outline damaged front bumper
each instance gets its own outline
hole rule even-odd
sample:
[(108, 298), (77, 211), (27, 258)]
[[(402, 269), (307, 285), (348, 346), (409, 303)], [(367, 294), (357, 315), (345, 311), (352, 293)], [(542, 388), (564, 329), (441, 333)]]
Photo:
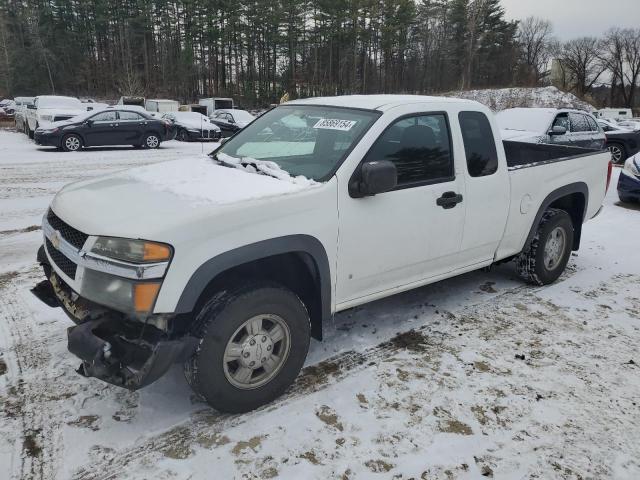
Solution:
[(132, 325), (126, 325), (119, 321), (107, 317), (88, 321), (68, 329), (68, 350), (83, 361), (77, 372), (84, 376), (97, 378), (109, 383), (132, 390), (136, 390), (152, 383), (165, 374), (173, 363), (186, 361), (194, 352), (199, 340), (193, 337), (185, 337), (171, 340), (159, 338), (158, 330), (153, 327), (136, 332)]
[(68, 286), (51, 268), (43, 251), (38, 251), (38, 258), (48, 278), (40, 283), (31, 291), (48, 306), (60, 306), (77, 325), (67, 329), (69, 351), (83, 360), (77, 372), (87, 377), (94, 377), (111, 384), (131, 390), (136, 390), (152, 383), (166, 373), (172, 364), (186, 361), (194, 352), (199, 342), (197, 338), (187, 335), (172, 335), (168, 333), (169, 328), (161, 329), (157, 325), (169, 325), (168, 319), (132, 319), (121, 313), (99, 305), (81, 297)]

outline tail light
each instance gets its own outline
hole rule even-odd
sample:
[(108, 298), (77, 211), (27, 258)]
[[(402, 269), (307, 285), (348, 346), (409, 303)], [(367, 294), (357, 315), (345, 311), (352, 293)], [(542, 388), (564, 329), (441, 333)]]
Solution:
[(612, 170), (613, 166), (612, 161), (609, 161), (608, 165), (607, 178), (606, 187), (606, 191), (607, 193), (610, 185), (612, 174)]

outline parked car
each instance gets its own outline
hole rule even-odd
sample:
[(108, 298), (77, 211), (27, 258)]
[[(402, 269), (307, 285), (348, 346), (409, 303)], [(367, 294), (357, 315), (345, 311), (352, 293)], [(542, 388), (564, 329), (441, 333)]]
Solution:
[(5, 114), (10, 116), (14, 115), (16, 107), (16, 103), (15, 100), (11, 99), (3, 99), (0, 103), (0, 108), (2, 108), (5, 113)]
[[(513, 259), (522, 278), (539, 286), (559, 279), (572, 253), (579, 248), (583, 223), (599, 214), (612, 171), (609, 152), (585, 153), (583, 148), (503, 141), (489, 108), (469, 100), (403, 95), (355, 96), (295, 100), (265, 113), (207, 157), (160, 163), (66, 186), (55, 197), (43, 221), (44, 244), (37, 255), (47, 277), (36, 292), (52, 291), (59, 304), (79, 324), (68, 330), (68, 349), (81, 359), (80, 374), (134, 390), (150, 384), (165, 373), (174, 361), (185, 362), (185, 373), (192, 388), (219, 411), (244, 412), (274, 400), (291, 385), (305, 361), (311, 337), (322, 340), (322, 330), (334, 313), (443, 279)], [(293, 115), (308, 126), (304, 142), (295, 135), (274, 142), (261, 133)]]
[(612, 157), (612, 161), (616, 164), (623, 164), (626, 159), (640, 151), (640, 131), (633, 130), (629, 128), (621, 126), (619, 124), (604, 120), (598, 120), (599, 125), (605, 133), (607, 141), (607, 148), (611, 151)]
[(220, 128), (223, 136), (228, 137), (234, 134), (255, 120), (256, 117), (244, 110), (236, 109), (219, 109), (210, 117), (212, 122)]
[(214, 97), (212, 98), (204, 98), (199, 100), (199, 105), (204, 105), (207, 109), (206, 115), (210, 117), (216, 110), (223, 109), (234, 109), (234, 102), (232, 98), (226, 98)]
[(171, 122), (176, 131), (176, 139), (180, 141), (204, 141), (211, 140), (218, 141), (221, 137), (221, 131), (219, 127), (211, 122), (208, 117), (196, 112), (171, 112), (163, 115), (163, 119)]
[(70, 119), (87, 111), (86, 106), (78, 99), (74, 97), (58, 96), (37, 96), (34, 100), (33, 104), (28, 105), (26, 115), (28, 135), (32, 139), (36, 129), (41, 128), (49, 128), (52, 123)]
[(505, 140), (514, 140), (526, 142), (574, 146), (598, 150), (605, 149), (606, 138), (603, 132), (592, 115), (580, 110), (540, 108), (514, 108), (502, 111), (497, 114), (497, 121), (502, 131), (502, 135)]
[(620, 201), (627, 203), (640, 201), (640, 160), (639, 155), (634, 155), (626, 160), (620, 174), (617, 187), (618, 194)]
[(45, 128), (41, 127), (35, 131), (34, 139), (37, 145), (54, 147), (69, 151), (76, 151), (84, 147), (120, 145), (130, 145), (135, 147), (158, 148), (162, 141), (173, 138), (173, 132), (168, 122), (156, 119), (138, 110), (124, 106), (119, 108), (111, 108), (97, 112), (89, 112), (75, 117), (67, 121), (56, 122), (49, 125)]
[(22, 132), (26, 133), (26, 112), (28, 105), (32, 104), (34, 100), (34, 97), (15, 97), (16, 108), (14, 118), (16, 129), (18, 132)]
[(14, 117), (10, 115), (3, 109), (5, 108), (0, 107), (0, 120), (6, 120), (12, 118)]

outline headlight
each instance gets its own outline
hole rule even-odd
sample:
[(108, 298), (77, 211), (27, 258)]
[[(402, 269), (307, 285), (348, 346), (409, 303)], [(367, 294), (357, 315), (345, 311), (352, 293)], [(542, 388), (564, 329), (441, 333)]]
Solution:
[(39, 128), (37, 130), (44, 134), (51, 134), (55, 133), (59, 131), (59, 128), (47, 129)]
[(161, 285), (160, 281), (146, 282), (139, 282), (88, 269), (86, 269), (82, 281), (82, 295), (96, 303), (110, 307), (118, 311), (132, 314), (143, 315), (151, 312)]
[(635, 156), (628, 159), (627, 160), (624, 165), (623, 169), (625, 172), (637, 177), (640, 177), (640, 165), (638, 165), (636, 158), (636, 156)]
[(90, 251), (102, 256), (118, 260), (135, 263), (153, 263), (171, 260), (172, 252), (171, 246), (161, 243), (140, 240), (136, 240), (110, 237), (97, 237), (97, 238)]
[(200, 131), (199, 129), (193, 128), (187, 128), (188, 131), (194, 133), (199, 133)]

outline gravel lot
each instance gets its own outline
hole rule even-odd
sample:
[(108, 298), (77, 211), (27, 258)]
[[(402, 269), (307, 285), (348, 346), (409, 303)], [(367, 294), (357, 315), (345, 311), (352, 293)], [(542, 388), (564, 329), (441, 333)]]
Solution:
[(40, 218), (56, 191), (65, 183), (159, 161), (194, 158), (211, 149), (211, 145), (166, 142), (160, 150), (102, 149), (68, 153), (38, 148), (23, 135), (0, 130), (0, 432), (0, 477), (15, 479), (171, 479), (238, 478), (345, 479), (394, 478), (398, 479), (553, 478), (640, 479), (640, 257), (637, 253), (640, 234), (640, 209), (618, 204), (614, 184), (602, 215), (585, 225), (582, 248), (574, 257), (560, 282), (542, 289), (523, 285), (516, 277), (512, 264), (462, 276), (336, 315), (323, 343), (313, 341), (307, 366), (293, 388), (278, 402), (246, 415), (220, 415), (193, 398), (178, 366), (158, 382), (139, 392), (129, 392), (75, 374), (78, 361), (66, 351), (66, 329), (71, 323), (61, 311), (44, 306), (29, 291), (42, 277), (34, 255), (41, 241)]

